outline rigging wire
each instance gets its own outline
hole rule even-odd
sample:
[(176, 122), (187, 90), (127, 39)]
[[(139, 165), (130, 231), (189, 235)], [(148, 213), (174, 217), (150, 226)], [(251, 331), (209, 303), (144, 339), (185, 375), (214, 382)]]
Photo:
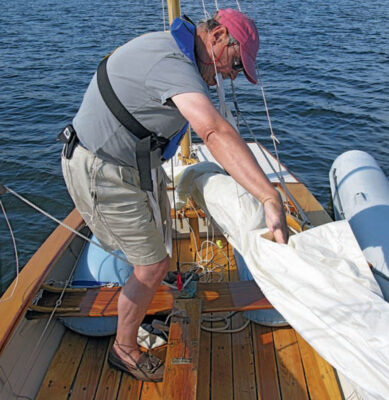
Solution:
[[(70, 283), (75, 270), (78, 264), (78, 262), (83, 252), (80, 252), (77, 258), (74, 263), (73, 267), (70, 272), (63, 288), (58, 299), (55, 304), (54, 308), (53, 308), (41, 334), (31, 352), (26, 363), (27, 367), (31, 361), (36, 359), (38, 355), (36, 353), (40, 344), (42, 341), (54, 317), (54, 315), (58, 307), (62, 304), (62, 300), (66, 290)], [(22, 391), (33, 369), (34, 368), (30, 368), (24, 380), (20, 391)], [(52, 330), (54, 327), (52, 325)]]
[(20, 200), (47, 217), (70, 231), (76, 235), (80, 237), (86, 241), (102, 249), (107, 252), (114, 257), (123, 261), (129, 265), (131, 265), (126, 258), (122, 257), (110, 250), (106, 250), (101, 244), (97, 242), (92, 240), (66, 224), (54, 217), (50, 214), (16, 192), (7, 186), (3, 185), (4, 189), (16, 197)]
[(211, 18), (211, 17), (207, 10), (206, 9), (205, 2), (206, 1), (202, 0), (202, 3), (204, 15), (205, 20), (207, 20)]
[(165, 10), (165, 0), (161, 0), (162, 4), (162, 9), (163, 23), (164, 31), (166, 31), (166, 25)]
[[(261, 90), (266, 110), (267, 117), (269, 125), (271, 132), (271, 136), (275, 149), (277, 162), (279, 171), (276, 170), (265, 151), (262, 147), (248, 123), (246, 119), (240, 110), (237, 99), (234, 85), (232, 79), (231, 82), (232, 95), (233, 97), (233, 102), (239, 122), (240, 118), (248, 130), (253, 140), (256, 144), (259, 149), (273, 172), (278, 178), (283, 189), (287, 195), (288, 195), (295, 206), (302, 220), (302, 225), (311, 225), (311, 224), (303, 209), (295, 199), (287, 187), (283, 176), (282, 169), (277, 147), (277, 143), (280, 143), (274, 134), (271, 123), (270, 115), (269, 111), (267, 107), (267, 103), (265, 93), (263, 87), (262, 80), (260, 79)], [(257, 69), (258, 77), (259, 75), (258, 71)], [(287, 208), (288, 206), (286, 202)]]
[(14, 251), (16, 263), (16, 277), (13, 282), (14, 284), (12, 291), (9, 296), (8, 296), (4, 299), (0, 299), (0, 303), (4, 303), (12, 298), (18, 285), (19, 279), (19, 270), (20, 272), (19, 264), (19, 260), (16, 242), (12, 228), (11, 224), (10, 223), (4, 206), (1, 200), (0, 201), (0, 205), (6, 221), (12, 240)]

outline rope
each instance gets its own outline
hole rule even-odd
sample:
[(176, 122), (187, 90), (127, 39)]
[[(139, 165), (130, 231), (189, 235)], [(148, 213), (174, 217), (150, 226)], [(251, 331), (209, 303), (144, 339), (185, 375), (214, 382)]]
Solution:
[[(201, 275), (205, 277), (205, 282), (211, 282), (213, 278), (209, 279), (206, 276), (214, 272), (215, 268), (219, 267), (221, 269), (220, 274), (219, 272), (220, 277), (217, 281), (219, 282), (223, 280), (223, 270), (224, 266), (218, 263), (214, 262), (214, 258), (215, 256), (213, 251), (213, 247), (209, 247), (208, 245), (215, 246), (219, 248), (219, 250), (227, 260), (227, 265), (229, 268), (230, 264), (229, 258), (224, 251), (220, 249), (218, 245), (214, 241), (214, 229), (211, 223), (212, 231), (212, 240), (209, 240), (209, 233), (207, 228), (207, 236), (206, 240), (202, 242), (200, 246), (200, 251), (198, 248), (195, 235), (193, 235), (195, 243), (196, 249), (196, 253), (199, 259), (199, 262), (205, 263), (205, 267), (199, 265), (204, 272)], [(200, 216), (190, 199), (188, 202), (191, 207), (196, 214), (198, 219), (200, 219)], [(207, 246), (206, 251), (206, 255), (205, 260), (201, 255), (205, 243)], [(209, 260), (208, 256), (209, 248), (211, 248), (211, 257)], [(206, 268), (210, 263), (214, 263), (214, 266), (210, 268)], [(189, 225), (189, 228), (193, 231)]]
[[(207, 317), (203, 315), (201, 318), (201, 329), (208, 332), (227, 333), (237, 333), (243, 330), (249, 325), (250, 321), (251, 320), (248, 320), (241, 326), (237, 328), (231, 329), (230, 330), (231, 324), (231, 318), (238, 312), (232, 312), (225, 315), (227, 316), (221, 317)], [(224, 320), (225, 324), (225, 325), (221, 327), (213, 328), (207, 327), (202, 323), (205, 322), (220, 322)]]

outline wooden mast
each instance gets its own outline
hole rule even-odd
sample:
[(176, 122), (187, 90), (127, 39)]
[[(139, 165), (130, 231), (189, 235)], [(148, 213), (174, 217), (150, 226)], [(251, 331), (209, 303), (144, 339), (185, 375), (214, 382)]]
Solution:
[[(190, 129), (188, 126), (188, 129), (185, 135), (182, 140), (181, 145), (181, 152), (182, 160), (183, 164), (187, 164), (189, 160), (190, 156)], [(173, 20), (181, 15), (180, 6), (180, 1), (178, 0), (167, 0), (169, 22), (170, 26)]]

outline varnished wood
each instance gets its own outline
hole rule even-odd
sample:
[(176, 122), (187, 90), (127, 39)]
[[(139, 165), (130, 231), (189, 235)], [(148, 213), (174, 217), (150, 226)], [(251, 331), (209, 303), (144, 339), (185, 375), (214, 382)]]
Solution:
[(199, 223), (199, 222), (198, 218), (189, 218), (190, 233), (191, 247), (192, 256), (192, 260), (195, 261), (197, 257), (197, 252), (200, 245)]
[[(252, 344), (250, 330), (250, 326), (248, 326), (242, 331), (231, 335), (232, 345), (233, 369), (234, 399), (239, 400), (257, 400), (254, 364), (254, 359), (252, 349)], [(239, 313), (232, 317), (232, 323), (231, 328), (236, 329), (242, 326), (247, 321), (242, 317), (241, 313)]]
[[(201, 344), (199, 358), (198, 385), (197, 391), (198, 399), (246, 399), (257, 398), (263, 400), (277, 400), (281, 399), (277, 373), (277, 365), (283, 398), (288, 400), (308, 398), (308, 390), (311, 399), (326, 400), (325, 393), (337, 400), (338, 386), (332, 368), (300, 338), (290, 329), (274, 329), (274, 339), (272, 329), (250, 323), (251, 327), (239, 334), (227, 334), (200, 332)], [(258, 291), (253, 289), (254, 282), (224, 283), (199, 284), (199, 296), (205, 304), (205, 310), (214, 312), (224, 310), (228, 307), (235, 309), (256, 309), (260, 307), (267, 308), (271, 307)], [(99, 354), (96, 358), (96, 364), (104, 367), (100, 382), (94, 398), (114, 398), (130, 400), (164, 400), (165, 383), (144, 383), (136, 381), (128, 375), (110, 369), (103, 357)], [(94, 293), (88, 291), (89, 300), (89, 309), (97, 315), (115, 315), (118, 288), (103, 288)], [(156, 296), (149, 311), (153, 313), (162, 309), (167, 311), (172, 308), (177, 293), (164, 286)], [(301, 202), (300, 195), (308, 205), (315, 214), (323, 216), (322, 210), (314, 208), (319, 206), (310, 200), (305, 187), (295, 186), (300, 184), (292, 184), (296, 190), (294, 194), (297, 200)], [(180, 261), (189, 261), (192, 259), (189, 239), (180, 240)], [(230, 271), (224, 274), (225, 278), (237, 279), (235, 267), (233, 262)], [(220, 251), (214, 258), (222, 264), (227, 263), (224, 256)], [(78, 372), (82, 378), (86, 357), (86, 349)], [(73, 391), (83, 387), (78, 385), (82, 380), (77, 375), (73, 384)], [(223, 238), (224, 253), (232, 252)], [(235, 317), (233, 321), (233, 328), (242, 321)], [(175, 265), (175, 254), (171, 263), (173, 270)], [(72, 294), (69, 299), (76, 300), (76, 294)], [(65, 347), (61, 346), (59, 352), (63, 354)], [(323, 222), (324, 218), (315, 220)]]
[(205, 399), (209, 399), (210, 393), (210, 384), (211, 362), (211, 333), (201, 330), (200, 337), (200, 346), (199, 361), (198, 384), (197, 395), (198, 393), (198, 400)]
[(183, 219), (181, 218), (195, 219), (202, 218), (202, 219), (206, 218), (206, 215), (204, 211), (198, 208), (195, 209), (191, 208), (185, 208), (176, 212), (174, 209), (171, 209), (171, 217), (174, 218)]
[[(233, 399), (233, 382), (232, 359), (231, 338), (231, 334), (212, 332), (212, 349), (211, 372), (211, 400), (228, 400)], [(220, 323), (212, 323), (213, 328), (220, 326)]]
[[(224, 333), (212, 332), (212, 346), (211, 350), (212, 354), (211, 361), (211, 400), (226, 400), (233, 399), (233, 367), (231, 334)], [(230, 284), (230, 273), (231, 262), (233, 263), (232, 256), (229, 260), (228, 267), (223, 269), (223, 280)], [(212, 322), (211, 327), (214, 329), (224, 326), (224, 321), (222, 322)], [(216, 317), (225, 315), (228, 313), (217, 313), (211, 315)], [(230, 248), (227, 244), (225, 248), (228, 257)], [(214, 258), (219, 260), (215, 262), (221, 263), (217, 256)]]
[(256, 375), (258, 399), (261, 400), (280, 400), (280, 392), (277, 369), (275, 352), (273, 338), (273, 333), (271, 328), (262, 326), (252, 323), (252, 331), (254, 347), (255, 369)]
[[(101, 375), (97, 389), (95, 397), (96, 400), (107, 400), (116, 399), (119, 387), (121, 376), (122, 373), (116, 369), (110, 367), (107, 360), (109, 352), (107, 351), (106, 353)], [(114, 338), (112, 336), (108, 346), (109, 350), (113, 343)]]
[(312, 225), (315, 226), (321, 225), (332, 221), (330, 217), (317, 200), (309, 191), (304, 184), (300, 183), (287, 183), (286, 185), (288, 189), (307, 215)]
[(89, 400), (94, 398), (98, 385), (106, 353), (108, 349), (109, 338), (102, 338), (90, 337), (86, 346), (71, 393), (71, 400)]
[[(243, 330), (231, 335), (232, 350), (233, 368), (234, 398), (237, 400), (257, 400), (254, 366), (254, 361), (252, 341), (250, 326), (249, 325)], [(247, 321), (240, 312), (232, 317), (231, 322), (231, 329), (237, 329), (243, 326)], [(238, 272), (234, 261), (230, 268), (230, 279), (234, 281), (239, 280)]]
[(294, 400), (308, 400), (309, 398), (305, 381), (304, 372), (299, 351), (297, 340), (294, 330), (291, 328), (279, 328), (273, 330), (273, 335), (276, 352), (278, 372), (282, 397), (283, 399)]
[(135, 379), (128, 374), (123, 373), (122, 378), (120, 384), (117, 400), (138, 400), (141, 392), (142, 386), (142, 382)]
[(199, 362), (200, 334), (201, 302), (199, 299), (181, 299), (175, 301), (174, 308), (174, 313), (179, 313), (182, 315), (173, 316), (169, 334), (168, 347), (165, 364), (163, 395), (163, 399), (178, 400), (197, 400), (197, 389)]
[[(0, 355), (9, 340), (18, 322), (24, 315), (34, 296), (45, 279), (53, 267), (62, 255), (74, 237), (74, 233), (59, 225), (31, 258), (19, 275), (17, 286), (10, 299), (0, 303)], [(74, 209), (63, 222), (74, 229), (79, 229), (84, 223), (79, 213)], [(2, 299), (8, 298), (11, 294), (14, 288), (16, 281), (14, 281), (3, 295)]]
[(162, 382), (155, 383), (153, 382), (144, 382), (142, 386), (142, 388), (141, 395), (139, 400), (167, 400), (163, 398), (163, 389), (164, 383)]
[[(202, 300), (203, 306), (203, 312), (238, 311), (262, 309), (268, 309), (273, 307), (264, 296), (254, 281), (244, 281), (242, 282), (198, 283), (197, 288), (197, 297)], [(80, 312), (70, 312), (56, 313), (57, 316), (93, 317), (112, 316), (117, 316), (117, 301), (121, 288), (117, 287), (112, 288), (106, 287), (101, 288), (91, 288), (85, 293), (65, 293), (63, 298), (61, 307), (65, 308), (72, 307), (80, 307)], [(151, 315), (162, 312), (170, 311), (173, 307), (174, 301), (180, 294), (177, 290), (172, 289), (165, 285), (161, 285), (156, 294), (146, 314)], [(53, 307), (58, 297), (57, 294), (48, 293), (39, 301), (38, 306)], [(28, 318), (38, 318), (47, 317), (48, 314), (29, 312)]]
[(72, 383), (76, 373), (85, 348), (87, 342), (87, 338), (69, 331), (64, 334), (61, 344), (52, 361), (49, 369), (45, 377), (38, 394), (35, 400), (45, 400), (49, 399), (62, 400), (67, 400)]
[(311, 400), (342, 400), (342, 395), (341, 395), (333, 367), (320, 356), (297, 332), (296, 335), (298, 342), (301, 356), (303, 363), (306, 380)]

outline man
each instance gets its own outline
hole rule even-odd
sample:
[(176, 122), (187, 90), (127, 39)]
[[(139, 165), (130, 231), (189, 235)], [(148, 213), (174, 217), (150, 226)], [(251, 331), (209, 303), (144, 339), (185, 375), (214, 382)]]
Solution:
[[(186, 120), (204, 142), (215, 158), (231, 176), (264, 205), (267, 225), (278, 242), (285, 243), (287, 239), (286, 223), (280, 196), (269, 182), (247, 146), (234, 129), (217, 111), (209, 99), (208, 87), (216, 84), (216, 70), (225, 78), (235, 79), (242, 70), (250, 82), (256, 83), (255, 59), (259, 46), (258, 32), (253, 21), (236, 10), (226, 9), (219, 11), (214, 18), (195, 27), (189, 22), (179, 18), (174, 22), (171, 32), (158, 32), (144, 35), (125, 44), (111, 55), (105, 65), (111, 88), (125, 109), (124, 114), (130, 112), (133, 119), (128, 129), (109, 98), (112, 94), (106, 94), (106, 81), (101, 72), (94, 76), (86, 92), (82, 103), (73, 123), (80, 145), (76, 146), (73, 153), (63, 154), (62, 165), (66, 184), (76, 206), (95, 235), (106, 248), (113, 249), (120, 248), (134, 267), (134, 273), (122, 289), (118, 303), (118, 326), (116, 339), (109, 356), (110, 363), (139, 379), (153, 381), (162, 381), (163, 365), (157, 358), (141, 353), (137, 345), (137, 335), (140, 324), (158, 287), (168, 271), (169, 262), (162, 235), (156, 225), (149, 197), (145, 189), (157, 192), (161, 210), (165, 209), (166, 191), (159, 167), (165, 158), (168, 145), (158, 143), (161, 137), (170, 138), (185, 130)], [(138, 129), (152, 133), (153, 141), (147, 141), (150, 135), (134, 134)], [(153, 182), (150, 188), (151, 169), (153, 172)], [(145, 142), (147, 151), (139, 144)]]

